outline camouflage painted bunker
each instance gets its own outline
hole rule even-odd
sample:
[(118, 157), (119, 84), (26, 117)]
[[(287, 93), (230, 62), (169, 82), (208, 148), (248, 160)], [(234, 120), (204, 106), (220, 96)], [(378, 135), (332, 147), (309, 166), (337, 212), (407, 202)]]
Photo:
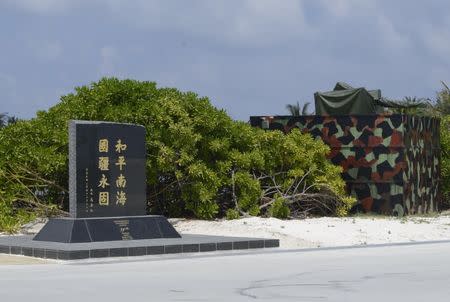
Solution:
[(250, 118), (252, 126), (273, 130), (280, 130), (286, 133), (297, 127), (317, 138), (321, 138), (331, 149), (329, 157), (334, 164), (339, 165), (343, 168), (343, 177), (347, 185), (347, 191), (358, 199), (360, 206), (366, 211), (398, 215), (430, 212), (437, 211), (440, 203), (440, 163), (439, 120), (434, 118), (395, 114), (393, 115), (352, 115), (330, 116), (255, 116)]
[(252, 126), (270, 130), (280, 130), (286, 133), (296, 127), (310, 134), (314, 137), (322, 139), (331, 149), (329, 157), (334, 164), (339, 165), (344, 169), (342, 175), (346, 183), (348, 192), (358, 200), (358, 207), (368, 212), (398, 215), (433, 212), (438, 210), (441, 202), (440, 183), (440, 143), (439, 134), (440, 120), (435, 118), (411, 115), (378, 113), (368, 114), (352, 114), (345, 115), (340, 114), (324, 115), (296, 116), (254, 116), (249, 119)]

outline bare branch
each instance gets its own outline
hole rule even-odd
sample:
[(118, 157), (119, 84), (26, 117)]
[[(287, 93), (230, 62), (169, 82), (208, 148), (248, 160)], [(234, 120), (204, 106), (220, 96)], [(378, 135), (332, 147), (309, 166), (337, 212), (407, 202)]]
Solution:
[[(19, 169), (23, 172), (34, 177), (35, 178), (26, 178), (28, 180), (35, 181), (37, 180), (54, 187), (58, 189), (63, 192), (68, 193), (68, 191), (67, 189), (52, 181), (45, 179), (37, 173), (30, 170), (22, 166), (18, 165), (15, 167)], [(13, 175), (16, 175), (18, 177), (20, 176), (15, 174)], [(25, 177), (22, 176), (22, 178), (25, 178)], [(9, 173), (13, 174), (12, 172)]]

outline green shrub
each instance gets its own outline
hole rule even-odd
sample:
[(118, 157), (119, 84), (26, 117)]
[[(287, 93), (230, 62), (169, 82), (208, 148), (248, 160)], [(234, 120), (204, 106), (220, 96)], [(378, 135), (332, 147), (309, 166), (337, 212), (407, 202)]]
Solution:
[(231, 209), (231, 208), (226, 211), (226, 219), (231, 220), (237, 219), (240, 218), (240, 214), (239, 213), (236, 209)]
[(442, 204), (443, 209), (450, 209), (450, 115), (442, 116), (441, 123), (440, 137), (441, 143), (441, 170), (442, 184), (443, 202), (443, 206)]
[(441, 118), (440, 131), (441, 155), (441, 178), (443, 202), (441, 208), (442, 210), (446, 210), (450, 209), (450, 89), (446, 83), (442, 82), (443, 87), (437, 94), (435, 102), (430, 106), (429, 115)]
[(19, 209), (15, 208), (12, 204), (9, 204), (5, 202), (0, 202), (0, 230), (9, 233), (13, 233), (20, 229), (22, 225), (36, 218), (36, 214), (32, 211), (28, 211), (25, 209)]
[[(38, 111), (35, 119), (17, 122), (0, 129), (0, 200), (4, 208), (1, 213), (21, 223), (25, 220), (23, 212), (51, 215), (59, 214), (58, 209), (68, 210), (68, 121), (72, 119), (109, 121), (142, 124), (146, 129), (147, 165), (147, 196), (148, 212), (172, 216), (196, 217), (204, 219), (240, 214), (258, 215), (267, 213), (267, 201), (275, 197), (274, 182), (278, 189), (289, 195), (289, 188), (301, 180), (306, 184), (310, 192), (328, 194), (335, 197), (332, 202), (340, 203), (344, 194), (344, 183), (340, 177), (340, 168), (333, 165), (325, 158), (330, 149), (321, 142), (296, 130), (287, 135), (277, 131), (266, 131), (254, 128), (243, 122), (233, 121), (224, 111), (214, 108), (207, 98), (201, 98), (191, 92), (184, 93), (172, 88), (157, 88), (155, 83), (106, 78), (87, 86), (75, 88), (75, 92), (61, 97), (61, 102), (46, 111)], [(335, 206), (328, 214), (335, 215), (347, 212), (347, 207)], [(21, 212), (12, 210), (14, 204), (21, 205)], [(302, 201), (290, 199), (290, 207)], [(5, 230), (10, 223), (2, 223), (0, 229)], [(226, 212), (232, 208), (237, 212)]]
[(270, 216), (275, 218), (284, 219), (288, 218), (290, 214), (290, 210), (284, 199), (281, 197), (277, 197), (274, 202), (271, 206), (268, 211)]

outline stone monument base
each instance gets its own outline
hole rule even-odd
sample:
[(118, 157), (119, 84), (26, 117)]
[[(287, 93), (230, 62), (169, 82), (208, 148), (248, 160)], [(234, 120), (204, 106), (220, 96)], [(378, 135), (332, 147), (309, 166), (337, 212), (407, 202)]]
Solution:
[(84, 218), (59, 218), (51, 219), (33, 239), (35, 241), (41, 241), (67, 243), (81, 243), (94, 242), (115, 241), (145, 239), (170, 238), (180, 238), (180, 235), (164, 216), (152, 215), (146, 216), (110, 217)]
[(231, 251), (240, 250), (275, 248), (279, 246), (279, 239), (274, 239), (230, 237), (187, 234), (183, 234), (181, 238), (166, 238), (135, 240), (113, 241), (78, 243), (64, 243), (32, 240), (32, 236), (4, 236), (0, 237), (0, 253), (16, 255), (20, 255), (50, 259), (66, 260), (89, 259), (109, 257), (127, 257), (153, 255), (194, 253)]

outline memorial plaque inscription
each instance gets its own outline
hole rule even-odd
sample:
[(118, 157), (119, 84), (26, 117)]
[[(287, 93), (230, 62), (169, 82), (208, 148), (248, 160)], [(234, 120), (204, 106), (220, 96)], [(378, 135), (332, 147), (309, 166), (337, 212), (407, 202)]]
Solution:
[(137, 125), (102, 122), (71, 121), (69, 128), (69, 148), (70, 164), (69, 168), (70, 200), (70, 213), (72, 217), (80, 218), (91, 217), (106, 217), (146, 215), (145, 194), (146, 179), (145, 174), (145, 128)]
[(177, 238), (181, 237), (165, 217), (156, 215), (146, 215), (146, 170), (145, 128), (138, 125), (114, 123), (110, 122), (71, 121), (69, 125), (69, 180), (70, 218), (52, 218), (32, 240), (72, 243), (161, 238)]

